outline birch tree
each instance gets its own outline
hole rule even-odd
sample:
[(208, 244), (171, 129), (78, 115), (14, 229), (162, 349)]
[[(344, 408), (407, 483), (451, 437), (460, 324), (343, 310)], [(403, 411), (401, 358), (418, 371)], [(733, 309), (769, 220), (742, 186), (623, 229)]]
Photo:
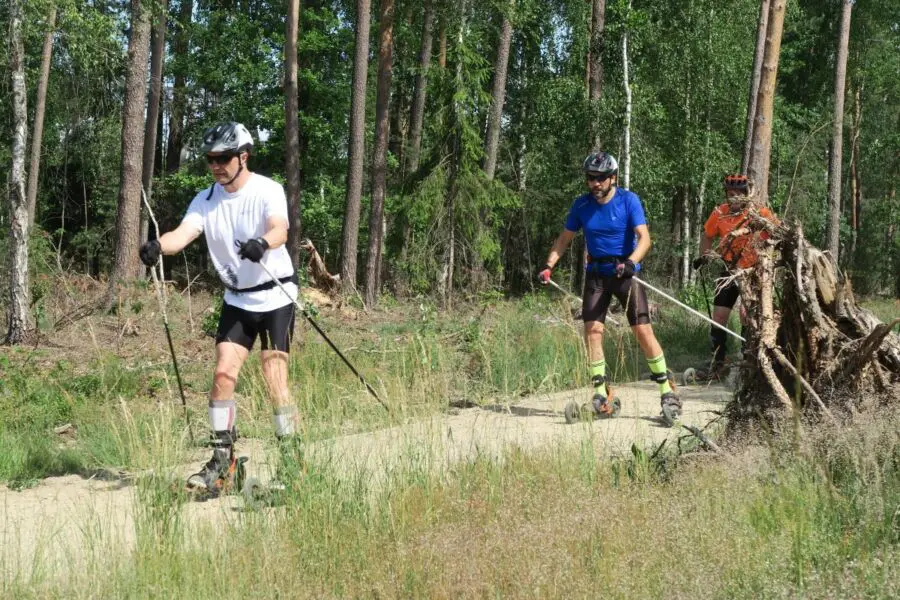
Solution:
[(5, 343), (16, 344), (24, 341), (28, 325), (27, 312), (29, 304), (28, 261), (28, 231), (29, 219), (25, 189), (25, 172), (27, 125), (27, 100), (22, 33), (22, 4), (20, 0), (9, 0), (9, 36), (8, 41), (9, 63), (12, 87), (13, 121), (12, 166), (9, 184), (10, 224), (10, 304), (8, 310), (8, 329)]

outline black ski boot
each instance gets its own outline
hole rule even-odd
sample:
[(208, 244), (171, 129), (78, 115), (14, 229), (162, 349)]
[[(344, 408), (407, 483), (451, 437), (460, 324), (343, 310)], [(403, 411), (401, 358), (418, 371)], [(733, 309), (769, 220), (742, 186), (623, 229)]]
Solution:
[(667, 426), (672, 427), (680, 417), (682, 413), (682, 403), (678, 396), (673, 392), (666, 392), (661, 395), (661, 415), (663, 420)]
[(216, 437), (209, 443), (213, 448), (213, 456), (203, 467), (200, 471), (190, 476), (186, 484), (188, 491), (204, 499), (217, 497), (235, 489), (239, 489), (243, 482), (245, 470), (244, 463), (248, 460), (244, 457), (238, 459), (234, 453), (234, 442), (237, 438), (236, 429), (229, 432), (216, 432)]

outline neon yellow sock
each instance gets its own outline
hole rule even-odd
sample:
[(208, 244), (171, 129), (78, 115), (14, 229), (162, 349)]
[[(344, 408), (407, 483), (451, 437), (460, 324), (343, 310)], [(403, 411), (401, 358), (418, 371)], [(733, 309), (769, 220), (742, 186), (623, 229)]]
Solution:
[(650, 371), (656, 377), (653, 379), (659, 378), (658, 384), (660, 389), (661, 394), (673, 391), (668, 380), (666, 362), (663, 354), (661, 354), (654, 358), (648, 358), (647, 361)]
[[(606, 361), (603, 359), (592, 362), (589, 364), (590, 374), (592, 380), (597, 376), (601, 376), (605, 378), (606, 370)], [(604, 383), (594, 386), (594, 393), (606, 396), (608, 395), (606, 383)]]

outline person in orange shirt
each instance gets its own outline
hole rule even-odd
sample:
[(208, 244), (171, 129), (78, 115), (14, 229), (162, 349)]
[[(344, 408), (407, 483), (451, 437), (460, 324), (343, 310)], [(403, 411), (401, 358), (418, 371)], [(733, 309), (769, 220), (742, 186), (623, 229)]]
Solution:
[[(755, 204), (751, 183), (745, 175), (729, 175), (724, 178), (723, 185), (727, 201), (714, 209), (704, 225), (704, 236), (700, 241), (699, 250), (700, 256), (694, 259), (693, 268), (698, 270), (718, 255), (726, 263), (726, 275), (731, 275), (733, 269), (750, 269), (758, 262), (758, 255), (752, 244), (757, 239), (765, 239), (769, 236), (765, 231), (759, 232), (751, 228), (751, 214), (756, 212), (765, 219), (777, 223), (777, 217), (766, 207)], [(733, 278), (727, 285), (716, 287), (712, 319), (725, 327), (741, 290)], [(726, 341), (727, 333), (721, 329), (711, 326), (710, 335), (712, 354), (712, 373), (719, 372), (727, 353)], [(716, 238), (720, 238), (716, 254), (709, 253)]]

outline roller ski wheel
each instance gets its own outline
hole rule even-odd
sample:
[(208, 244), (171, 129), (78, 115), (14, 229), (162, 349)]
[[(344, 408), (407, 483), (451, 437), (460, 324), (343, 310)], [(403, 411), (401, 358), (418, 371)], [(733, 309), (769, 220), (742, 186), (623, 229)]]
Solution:
[(673, 427), (679, 421), (682, 414), (682, 404), (680, 400), (674, 393), (669, 392), (664, 394), (661, 399), (661, 417), (663, 422), (669, 427)]
[(683, 385), (696, 385), (720, 381), (725, 379), (729, 369), (729, 365), (722, 365), (711, 367), (708, 365), (698, 368), (689, 368), (684, 371), (682, 375), (682, 381)]
[(576, 402), (572, 401), (566, 405), (564, 412), (566, 424), (573, 424), (581, 420), (581, 411), (579, 406)]
[(244, 483), (242, 493), (246, 505), (253, 508), (269, 507), (277, 505), (283, 502), (285, 490), (285, 486), (279, 483), (269, 484), (265, 484), (256, 477), (248, 477)]

